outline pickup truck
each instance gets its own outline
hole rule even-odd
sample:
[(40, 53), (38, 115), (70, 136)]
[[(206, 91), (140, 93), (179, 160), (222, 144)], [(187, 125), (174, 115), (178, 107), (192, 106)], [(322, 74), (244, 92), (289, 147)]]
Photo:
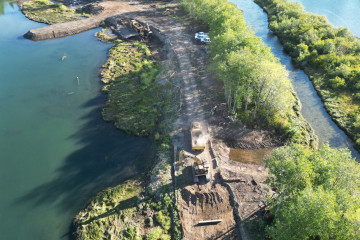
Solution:
[(200, 40), (205, 37), (208, 37), (206, 33), (202, 32), (197, 32), (199, 33), (195, 33), (195, 38), (196, 40)]
[(195, 34), (195, 39), (201, 42), (202, 43), (210, 43), (211, 41), (208, 35), (206, 35), (208, 34), (203, 32), (199, 32)]
[(200, 39), (201, 43), (210, 43), (211, 41), (209, 37), (204, 37)]

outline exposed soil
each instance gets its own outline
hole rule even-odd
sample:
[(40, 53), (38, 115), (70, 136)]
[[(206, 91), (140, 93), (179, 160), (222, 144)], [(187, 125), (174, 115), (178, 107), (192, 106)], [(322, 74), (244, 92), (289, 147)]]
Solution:
[[(231, 206), (228, 191), (225, 187), (217, 183), (212, 186), (211, 189), (205, 186), (193, 185), (183, 188), (181, 192), (182, 199), (181, 204), (181, 218), (183, 225), (184, 239), (237, 239), (236, 223), (233, 218), (233, 210)], [(210, 220), (215, 220), (218, 219), (222, 219), (221, 223), (210, 225), (203, 225), (199, 224), (199, 221)]]
[[(190, 126), (193, 121), (203, 121), (208, 122), (209, 142), (204, 151), (195, 153), (198, 157), (207, 159), (211, 166), (211, 180), (208, 184), (203, 180), (198, 184), (194, 184), (191, 169), (192, 162), (185, 164), (187, 170), (183, 172), (186, 180), (181, 191), (181, 197), (178, 201), (181, 207), (180, 217), (182, 222), (183, 235), (184, 239), (249, 239), (243, 227), (243, 221), (251, 220), (260, 216), (267, 193), (272, 191), (263, 183), (267, 176), (267, 172), (264, 168), (263, 163), (257, 165), (234, 162), (229, 159), (229, 147), (233, 147), (245, 149), (252, 149), (273, 148), (281, 145), (282, 138), (264, 130), (244, 128), (242, 126), (234, 125), (221, 107), (217, 107), (214, 112), (214, 107), (224, 105), (215, 98), (222, 89), (222, 84), (205, 70), (206, 56), (202, 45), (197, 44), (193, 37), (198, 29), (180, 24), (164, 13), (150, 8), (145, 12), (132, 13), (126, 15), (157, 28), (165, 37), (166, 44), (174, 54), (177, 61), (177, 69), (172, 80), (181, 90), (181, 109), (179, 115), (173, 126), (174, 132), (173, 141), (177, 148), (191, 152), (191, 145)], [(199, 221), (209, 220), (222, 219), (220, 223), (213, 225), (198, 225)], [(164, 12), (178, 13), (176, 8), (170, 9)]]
[[(160, 10), (156, 8), (169, 3), (156, 3), (116, 1), (100, 3), (106, 8), (103, 14), (121, 14), (121, 17), (128, 17), (150, 25), (159, 31), (169, 57), (174, 59), (175, 71), (171, 73), (173, 82), (181, 91), (181, 106), (178, 117), (173, 125), (173, 142), (178, 148), (191, 152), (190, 126), (193, 121), (203, 121), (208, 123), (209, 142), (204, 151), (195, 154), (208, 160), (211, 166), (211, 180), (208, 184), (201, 180), (199, 184), (194, 184), (191, 172), (191, 163), (185, 164), (183, 174), (185, 181), (181, 183), (181, 196), (178, 200), (181, 207), (180, 215), (181, 219), (184, 239), (249, 239), (243, 227), (243, 221), (249, 221), (260, 216), (267, 193), (271, 194), (271, 190), (264, 184), (267, 174), (263, 163), (257, 164), (248, 164), (229, 160), (229, 147), (245, 149), (269, 149), (280, 146), (283, 138), (267, 131), (233, 124), (222, 102), (217, 97), (222, 90), (222, 83), (205, 70), (206, 56), (203, 45), (199, 45), (194, 39), (195, 32), (203, 29), (197, 29), (192, 26), (185, 26), (170, 16), (175, 15), (181, 16), (181, 12), (175, 7)], [(151, 48), (157, 58), (162, 60), (164, 51), (157, 49), (158, 43), (154, 43)], [(223, 221), (215, 225), (198, 225), (199, 221), (209, 220), (219, 219)]]

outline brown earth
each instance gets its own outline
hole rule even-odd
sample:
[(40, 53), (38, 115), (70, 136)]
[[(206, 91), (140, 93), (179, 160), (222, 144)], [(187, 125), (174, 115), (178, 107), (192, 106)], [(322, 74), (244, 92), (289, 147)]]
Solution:
[[(281, 145), (282, 138), (264, 130), (235, 125), (226, 113), (225, 104), (219, 101), (217, 97), (222, 90), (222, 83), (206, 71), (205, 66), (207, 61), (203, 46), (194, 41), (194, 33), (203, 29), (197, 28), (192, 25), (185, 25), (175, 20), (172, 16), (182, 17), (181, 13), (175, 5), (166, 5), (167, 3), (155, 3), (114, 1), (100, 3), (105, 8), (104, 12), (95, 17), (83, 20), (79, 24), (72, 22), (65, 24), (57, 24), (37, 30), (31, 30), (32, 34), (41, 40), (43, 36), (51, 37), (52, 31), (59, 31), (59, 34), (53, 34), (54, 37), (61, 37), (63, 33), (74, 33), (83, 29), (80, 25), (84, 23), (88, 26), (92, 24), (98, 25), (102, 20), (110, 16), (116, 15), (120, 18), (125, 17), (135, 19), (151, 26), (174, 61), (175, 70), (169, 74), (172, 78), (171, 82), (181, 90), (181, 100), (179, 114), (173, 125), (173, 143), (178, 148), (191, 152), (190, 124), (194, 121), (204, 121), (208, 123), (209, 141), (204, 151), (196, 154), (200, 157), (209, 160), (211, 167), (211, 180), (208, 184), (202, 181), (198, 184), (193, 183), (191, 172), (191, 162), (186, 163), (181, 167), (185, 170), (177, 173), (184, 180), (179, 184), (181, 195), (178, 200), (181, 209), (180, 214), (184, 239), (249, 239), (242, 223), (261, 217), (266, 194), (271, 194), (271, 190), (264, 183), (268, 173), (265, 169), (263, 163), (255, 164), (248, 164), (229, 160), (229, 147), (245, 149), (270, 149)], [(209, 220), (221, 219), (223, 221), (215, 225), (198, 225), (199, 221)], [(165, 9), (158, 11), (157, 7), (165, 5)]]
[[(194, 121), (208, 121), (209, 143), (202, 153), (196, 153), (199, 157), (207, 159), (211, 164), (211, 181), (207, 184), (203, 181), (195, 185), (192, 180), (191, 167), (192, 163), (184, 164), (187, 169), (183, 173), (185, 180), (181, 186), (181, 196), (178, 200), (181, 207), (180, 215), (184, 239), (249, 239), (243, 226), (243, 222), (252, 220), (260, 217), (266, 195), (270, 191), (264, 183), (268, 172), (264, 168), (264, 164), (257, 165), (234, 162), (229, 159), (229, 147), (233, 147), (245, 149), (252, 149), (273, 148), (281, 145), (281, 138), (267, 131), (248, 128), (244, 130), (238, 125), (234, 125), (231, 120), (221, 108), (222, 104), (215, 97), (222, 88), (222, 84), (204, 69), (207, 61), (203, 46), (196, 43), (193, 37), (196, 31), (201, 30), (193, 27), (183, 25), (164, 13), (169, 12), (177, 15), (177, 9), (169, 7), (169, 11), (158, 11), (148, 5), (139, 4), (135, 5), (143, 11), (125, 13), (120, 17), (129, 17), (150, 25), (154, 29), (158, 30), (161, 39), (164, 43), (166, 48), (175, 56), (176, 68), (173, 74), (172, 82), (181, 89), (181, 108), (178, 117), (173, 125), (173, 141), (177, 148), (191, 152), (190, 124)], [(209, 220), (219, 219), (223, 221), (215, 225), (198, 225), (199, 221)]]
[(99, 27), (104, 20), (109, 17), (120, 14), (124, 13), (140, 11), (135, 5), (131, 5), (127, 2), (119, 1), (104, 1), (106, 2), (95, 3), (98, 7), (103, 9), (99, 14), (85, 19), (74, 21), (62, 23), (55, 24), (37, 29), (33, 29), (27, 32), (24, 37), (34, 41), (39, 41), (43, 40), (59, 38), (68, 36), (76, 34), (92, 29)]

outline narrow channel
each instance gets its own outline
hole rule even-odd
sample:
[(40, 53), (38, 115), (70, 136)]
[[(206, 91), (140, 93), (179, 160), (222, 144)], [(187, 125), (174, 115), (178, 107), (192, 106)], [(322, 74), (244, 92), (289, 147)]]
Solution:
[(310, 123), (319, 139), (320, 144), (327, 142), (333, 147), (340, 148), (349, 148), (353, 156), (360, 160), (360, 154), (354, 149), (352, 140), (332, 121), (325, 109), (321, 100), (308, 77), (302, 70), (295, 67), (291, 61), (291, 57), (284, 52), (283, 48), (276, 35), (273, 34), (268, 28), (267, 14), (256, 4), (251, 0), (231, 0), (231, 2), (237, 5), (239, 9), (243, 10), (246, 23), (252, 27), (255, 32), (256, 36), (261, 37), (264, 43), (270, 47), (272, 52), (281, 62), (289, 72), (290, 77), (295, 90), (302, 104), (302, 114), (306, 120)]
[(101, 84), (99, 78), (99, 70), (105, 62), (111, 44), (100, 42), (94, 36), (95, 30), (65, 38), (39, 42), (33, 42), (22, 37), (29, 29), (37, 28), (45, 25), (28, 20), (21, 12), (16, 4), (10, 4), (5, 0), (0, 0), (0, 151), (0, 227), (1, 239), (12, 240), (65, 240), (69, 238), (70, 224), (74, 216), (86, 203), (91, 197), (110, 185), (116, 184), (142, 172), (152, 144), (151, 140), (127, 135), (118, 130), (110, 123), (106, 123), (101, 117), (101, 107), (105, 101), (105, 97), (101, 90)]

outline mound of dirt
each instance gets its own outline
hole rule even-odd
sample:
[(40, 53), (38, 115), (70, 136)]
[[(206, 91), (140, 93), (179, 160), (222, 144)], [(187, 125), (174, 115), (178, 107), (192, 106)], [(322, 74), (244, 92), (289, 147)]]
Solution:
[[(185, 187), (181, 191), (181, 198), (182, 196), (181, 207), (182, 210), (180, 215), (182, 223), (183, 223), (184, 239), (237, 239), (236, 223), (233, 217), (233, 210), (230, 204), (229, 194), (227, 189), (219, 184), (215, 184), (210, 188), (203, 185), (193, 185)], [(201, 221), (212, 220), (216, 220), (221, 219), (220, 223), (212, 225), (202, 225), (198, 223)]]

